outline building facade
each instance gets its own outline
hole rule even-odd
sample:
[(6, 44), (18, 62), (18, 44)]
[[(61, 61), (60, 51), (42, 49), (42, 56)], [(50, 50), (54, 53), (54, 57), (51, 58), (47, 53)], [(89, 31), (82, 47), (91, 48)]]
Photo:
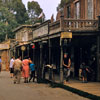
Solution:
[[(54, 69), (55, 75), (58, 75), (58, 79), (62, 82), (63, 82), (63, 66), (62, 68), (63, 53), (68, 53), (71, 59), (72, 64), (71, 67), (73, 72), (73, 76), (75, 77), (79, 77), (79, 72), (80, 66), (82, 62), (85, 62), (87, 66), (88, 66), (92, 69), (94, 73), (94, 77), (92, 77), (93, 81), (100, 81), (100, 33), (99, 26), (100, 28), (99, 22), (100, 24), (100, 18), (96, 16), (98, 16), (100, 11), (100, 1), (98, 0), (70, 0), (65, 6), (63, 11), (59, 11), (57, 15), (57, 20), (54, 22), (49, 21), (49, 20), (43, 23), (36, 27), (35, 28), (31, 27), (32, 31), (30, 36), (32, 37), (29, 40), (28, 38), (29, 34), (24, 36), (24, 32), (26, 34), (24, 27), (16, 29), (16, 39), (20, 40), (19, 39), (20, 34), (23, 34), (24, 37), (21, 36), (21, 41), (24, 40), (31, 41), (35, 46), (36, 47), (32, 50), (30, 50), (31, 54), (32, 56), (33, 54), (33, 60), (37, 67), (37, 73), (39, 77), (37, 78), (43, 78), (43, 74), (44, 66), (49, 64), (50, 65), (54, 66)], [(28, 47), (28, 45), (25, 46)], [(27, 31), (28, 32), (29, 28)]]
[(100, 8), (99, 10), (100, 6), (100, 1), (98, 0), (70, 0), (66, 5), (64, 8), (64, 14), (66, 18), (70, 18), (81, 19), (97, 19), (97, 15), (98, 17), (100, 13)]

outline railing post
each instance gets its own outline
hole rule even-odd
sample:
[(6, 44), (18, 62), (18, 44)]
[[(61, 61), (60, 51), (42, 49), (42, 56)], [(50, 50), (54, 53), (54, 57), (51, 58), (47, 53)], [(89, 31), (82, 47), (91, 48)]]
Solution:
[(64, 15), (62, 10), (61, 12), (60, 21), (60, 25), (61, 31), (64, 31)]

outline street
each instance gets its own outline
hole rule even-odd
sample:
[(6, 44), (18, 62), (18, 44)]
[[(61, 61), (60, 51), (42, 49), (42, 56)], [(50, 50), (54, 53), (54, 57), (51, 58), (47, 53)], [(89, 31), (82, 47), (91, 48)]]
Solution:
[(47, 84), (43, 84), (31, 83), (33, 82), (26, 84), (27, 83), (23, 83), (23, 79), (22, 78), (21, 84), (13, 84), (13, 80), (14, 79), (10, 78), (9, 72), (1, 72), (0, 75), (0, 100), (89, 100), (89, 99), (81, 97), (77, 95), (62, 89), (58, 88), (52, 88), (48, 85)]

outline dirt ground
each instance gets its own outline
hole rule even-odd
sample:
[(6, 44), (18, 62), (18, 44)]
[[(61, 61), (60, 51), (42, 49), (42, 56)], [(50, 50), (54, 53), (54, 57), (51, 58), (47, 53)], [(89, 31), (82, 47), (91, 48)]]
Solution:
[(89, 100), (89, 99), (82, 97), (68, 91), (58, 88), (52, 88), (47, 84), (37, 84), (36, 82), (34, 83), (30, 82), (32, 83), (23, 83), (23, 79), (21, 79), (21, 84), (13, 84), (13, 78), (10, 78), (10, 76), (9, 72), (1, 72), (0, 75), (0, 100)]

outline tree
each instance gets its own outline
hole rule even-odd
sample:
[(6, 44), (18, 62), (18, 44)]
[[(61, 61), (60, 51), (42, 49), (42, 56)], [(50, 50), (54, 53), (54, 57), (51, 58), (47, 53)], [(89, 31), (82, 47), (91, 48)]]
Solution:
[(22, 2), (22, 0), (0, 0), (0, 42), (6, 39), (4, 38), (6, 37), (10, 38), (14, 38), (14, 36), (15, 34), (11, 31), (13, 30), (20, 25), (25, 24), (32, 24), (37, 22), (41, 22), (43, 20), (38, 18), (42, 11), (42, 9), (41, 9), (39, 4), (37, 3), (39, 2), (31, 1), (33, 2), (28, 2), (28, 12), (25, 7), (25, 6)]
[(13, 38), (14, 36), (14, 34), (12, 32), (13, 29), (18, 26), (18, 24), (14, 15), (12, 14), (14, 13), (9, 12), (8, 8), (4, 7), (0, 7), (0, 39), (2, 42), (5, 38), (7, 34), (8, 39), (9, 38)]
[(66, 3), (70, 1), (71, 0), (61, 0), (60, 4), (58, 5), (57, 9), (59, 9), (63, 8)]
[(39, 17), (39, 16), (43, 11), (39, 4), (37, 3), (39, 2), (33, 1), (32, 2), (28, 2), (28, 13), (30, 20), (30, 22), (36, 23), (34, 22), (40, 22), (42, 20), (37, 18)]
[(11, 0), (11, 3), (9, 7), (11, 11), (15, 14), (17, 22), (20, 24), (24, 24), (26, 21), (27, 20), (29, 19), (28, 14), (26, 10), (25, 6), (22, 2), (22, 0)]

